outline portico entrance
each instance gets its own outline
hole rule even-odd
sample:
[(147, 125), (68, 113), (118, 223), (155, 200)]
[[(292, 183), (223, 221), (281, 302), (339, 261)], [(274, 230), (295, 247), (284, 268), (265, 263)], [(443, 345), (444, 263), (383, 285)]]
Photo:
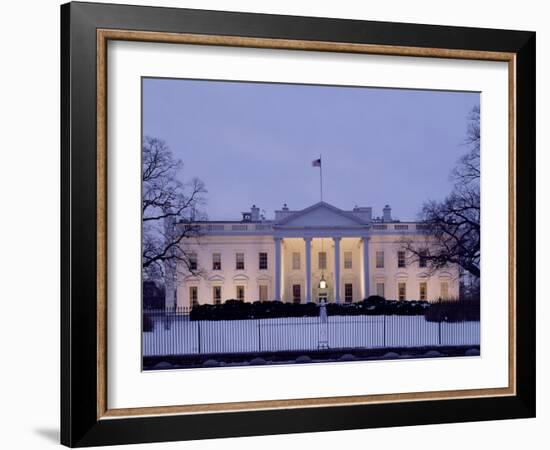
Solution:
[[(340, 303), (343, 295), (341, 281), (344, 274), (348, 279), (357, 280), (357, 284), (361, 285), (362, 299), (369, 296), (369, 267), (368, 244), (370, 229), (369, 223), (350, 213), (340, 210), (322, 201), (308, 208), (285, 216), (274, 224), (275, 300), (281, 300), (285, 298), (294, 297), (290, 289), (296, 279), (303, 279), (305, 303), (322, 301)], [(316, 283), (323, 281), (324, 287)]]

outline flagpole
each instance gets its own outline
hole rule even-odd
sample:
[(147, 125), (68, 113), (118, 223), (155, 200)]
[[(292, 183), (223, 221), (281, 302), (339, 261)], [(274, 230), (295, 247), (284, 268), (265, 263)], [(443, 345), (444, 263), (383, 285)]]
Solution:
[(320, 189), (321, 203), (323, 200), (323, 190), (322, 173), (322, 165), (323, 167), (322, 160), (322, 154), (320, 154), (320, 159), (319, 157), (320, 165)]

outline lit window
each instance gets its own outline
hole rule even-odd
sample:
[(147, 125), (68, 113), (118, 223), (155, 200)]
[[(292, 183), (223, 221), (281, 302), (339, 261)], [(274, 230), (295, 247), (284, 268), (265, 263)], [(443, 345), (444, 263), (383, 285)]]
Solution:
[(195, 253), (189, 253), (188, 256), (188, 267), (190, 271), (196, 271), (198, 267), (197, 256), (197, 254)]
[(376, 254), (376, 268), (384, 268), (384, 251), (377, 251)]
[(298, 252), (293, 252), (292, 255), (292, 269), (295, 270), (300, 270), (300, 263), (301, 265), (300, 257), (300, 253)]
[(236, 292), (237, 300), (239, 300), (244, 301), (245, 297), (245, 288), (246, 287), (238, 285), (240, 286), (236, 286)]
[(213, 303), (216, 304), (221, 304), (221, 286), (214, 286), (213, 289)]
[(376, 283), (376, 295), (381, 297), (385, 298), (385, 287), (384, 283)]
[(398, 285), (398, 300), (406, 300), (406, 283), (404, 282), (399, 282)]
[(406, 266), (405, 261), (405, 251), (398, 251), (398, 268), (403, 268)]
[(344, 253), (344, 269), (352, 269), (352, 252), (347, 251), (345, 252)]
[(213, 253), (212, 258), (212, 269), (215, 270), (221, 270), (221, 254), (219, 253)]
[(421, 250), (419, 253), (419, 266), (420, 268), (424, 268), (427, 267), (427, 250)]
[(353, 300), (353, 285), (350, 283), (345, 283), (344, 288), (344, 294), (345, 302), (347, 303), (351, 303)]
[(425, 282), (421, 282), (419, 285), (419, 299), (422, 301), (426, 301), (427, 299), (427, 283)]
[(440, 295), (441, 299), (448, 299), (449, 295), (449, 287), (448, 282), (441, 282), (440, 288), (441, 292)]
[(268, 286), (266, 285), (259, 285), (259, 300), (262, 301), (267, 301), (268, 293)]
[(236, 270), (244, 270), (245, 266), (244, 261), (244, 253), (236, 253)]
[(326, 270), (327, 266), (327, 256), (326, 252), (319, 252), (318, 255), (318, 268), (321, 270)]
[(259, 269), (262, 270), (267, 270), (268, 268), (268, 256), (267, 252), (260, 252), (259, 255)]
[(192, 306), (197, 306), (198, 304), (198, 287), (196, 286), (190, 286), (189, 288), (189, 292), (190, 302)]
[(293, 303), (301, 303), (301, 285), (299, 284), (295, 284), (292, 286), (293, 298)]

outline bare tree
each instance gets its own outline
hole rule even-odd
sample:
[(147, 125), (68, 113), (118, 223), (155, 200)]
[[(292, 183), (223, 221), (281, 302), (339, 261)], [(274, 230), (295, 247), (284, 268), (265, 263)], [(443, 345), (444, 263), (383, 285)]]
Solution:
[(480, 167), (480, 110), (479, 106), (474, 106), (471, 111), (468, 118), (465, 144), (469, 147), (469, 151), (464, 156), (460, 158), (458, 165), (453, 170), (451, 175), (455, 182), (455, 185), (462, 186), (468, 186), (472, 185), (477, 186), (479, 191)]
[(467, 136), (466, 140), (469, 150), (458, 162), (451, 174), (454, 184), (453, 191), (442, 201), (429, 201), (423, 205), (419, 220), (423, 222), (427, 240), (420, 246), (409, 240), (405, 240), (405, 247), (409, 253), (411, 261), (417, 261), (421, 259), (426, 262), (427, 270), (433, 271), (444, 268), (449, 264), (457, 264), (465, 271), (479, 279), (480, 274), (480, 114), (479, 107), (474, 107), (468, 117)]
[(144, 279), (159, 280), (163, 278), (166, 266), (171, 264), (175, 267), (179, 261), (192, 273), (197, 272), (194, 262), (181, 244), (187, 238), (200, 236), (200, 229), (195, 222), (205, 218), (200, 209), (205, 203), (204, 195), (207, 191), (202, 181), (195, 177), (185, 184), (180, 178), (183, 167), (181, 160), (175, 159), (170, 149), (163, 140), (151, 137), (145, 137), (142, 146), (142, 266)]

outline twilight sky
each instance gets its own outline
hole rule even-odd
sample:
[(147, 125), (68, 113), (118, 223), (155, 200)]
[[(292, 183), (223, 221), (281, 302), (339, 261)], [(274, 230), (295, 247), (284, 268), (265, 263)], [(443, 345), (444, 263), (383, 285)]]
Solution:
[(374, 216), (381, 215), (383, 206), (390, 203), (394, 217), (404, 220), (414, 220), (425, 200), (443, 198), (453, 188), (449, 175), (458, 158), (468, 150), (464, 144), (468, 113), (480, 100), (479, 93), (255, 83), (147, 78), (143, 80), (143, 134), (164, 139), (183, 164), (182, 181), (197, 176), (203, 180), (208, 190), (206, 212), (210, 220), (236, 220), (254, 204), (265, 210), (268, 220), (286, 201), (290, 209), (302, 209), (320, 200), (319, 169), (312, 167), (311, 162), (322, 154), (324, 200), (342, 209), (351, 209), (355, 206), (372, 206)]

